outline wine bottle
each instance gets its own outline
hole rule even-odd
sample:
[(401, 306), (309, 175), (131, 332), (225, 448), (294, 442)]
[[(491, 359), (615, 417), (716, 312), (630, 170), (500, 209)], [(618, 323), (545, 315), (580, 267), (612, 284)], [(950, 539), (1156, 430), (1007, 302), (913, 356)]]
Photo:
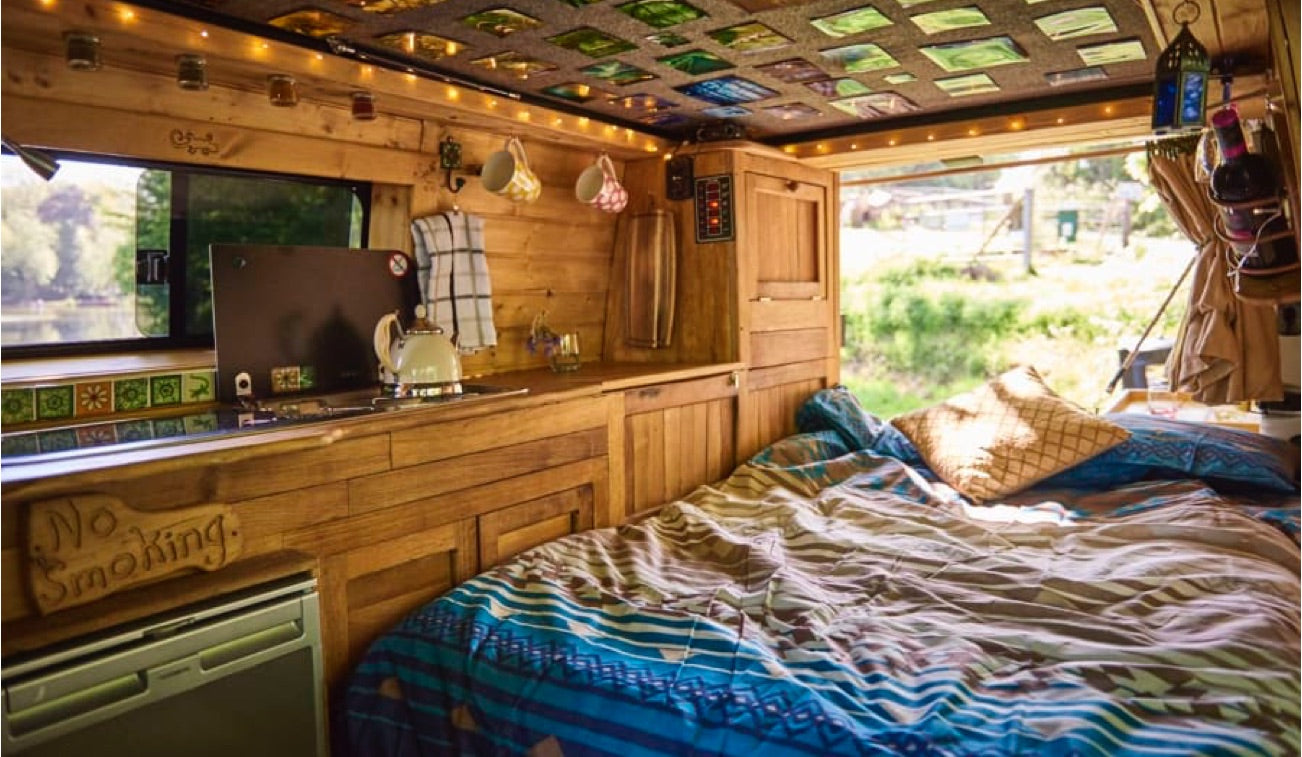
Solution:
[(1210, 192), (1212, 200), (1221, 205), (1227, 232), (1231, 238), (1251, 243), (1264, 216), (1255, 211), (1259, 208), (1242, 204), (1264, 201), (1278, 196), (1279, 182), (1275, 169), (1264, 156), (1248, 150), (1237, 110), (1233, 108), (1223, 108), (1212, 115), (1212, 124), (1222, 158), (1211, 174)]

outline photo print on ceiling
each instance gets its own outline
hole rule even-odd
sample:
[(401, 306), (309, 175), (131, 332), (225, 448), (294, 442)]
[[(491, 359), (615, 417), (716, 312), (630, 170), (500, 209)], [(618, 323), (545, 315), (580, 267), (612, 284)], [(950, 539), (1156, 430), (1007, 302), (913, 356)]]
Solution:
[(494, 35), (503, 38), (513, 33), (541, 27), (543, 23), (537, 19), (505, 7), (487, 10), (466, 16), (461, 19), (462, 23), (478, 31)]
[(827, 74), (822, 70), (808, 61), (800, 58), (794, 58), (769, 64), (757, 66), (756, 70), (785, 83), (799, 83), (827, 78)]
[(822, 55), (843, 68), (847, 73), (858, 73), (880, 70), (899, 66), (898, 62), (880, 46), (872, 43), (864, 43), (820, 51)]
[(806, 82), (805, 86), (821, 96), (827, 98), (842, 98), (871, 93), (871, 88), (856, 79), (850, 78), (840, 78), (838, 79), (829, 79), (818, 81)]
[(1057, 41), (1091, 35), (1113, 33), (1118, 30), (1114, 19), (1105, 7), (1096, 6), (1061, 12), (1035, 19), (1035, 24), (1050, 40)]
[(692, 83), (673, 88), (686, 95), (718, 105), (733, 105), (752, 102), (776, 97), (778, 92), (741, 77), (733, 76), (725, 76), (719, 78)]
[(864, 6), (832, 15), (810, 20), (810, 24), (827, 35), (833, 37), (844, 37), (862, 33), (894, 24), (891, 20), (874, 7), (870, 6)]
[(751, 22), (708, 32), (708, 35), (721, 45), (740, 53), (757, 53), (789, 46), (793, 41), (761, 23)]
[(342, 35), (356, 24), (350, 19), (328, 11), (317, 9), (303, 9), (270, 19), (268, 23), (279, 28), (299, 34), (316, 38), (323, 38)]
[(636, 45), (626, 40), (605, 33), (592, 27), (580, 27), (561, 34), (547, 37), (547, 41), (559, 47), (576, 51), (593, 58), (604, 57), (636, 49)]
[(910, 20), (927, 35), (942, 33), (961, 29), (991, 25), (988, 18), (976, 5), (967, 7), (938, 11), (911, 16)]
[(698, 8), (680, 0), (636, 0), (615, 6), (618, 10), (655, 28), (665, 28), (706, 17), (706, 13)]
[(976, 69), (983, 69), (1003, 65), (1028, 62), (1029, 58), (1024, 51), (1010, 36), (999, 36), (990, 38), (971, 40), (923, 47), (918, 50), (946, 72), (958, 72)]

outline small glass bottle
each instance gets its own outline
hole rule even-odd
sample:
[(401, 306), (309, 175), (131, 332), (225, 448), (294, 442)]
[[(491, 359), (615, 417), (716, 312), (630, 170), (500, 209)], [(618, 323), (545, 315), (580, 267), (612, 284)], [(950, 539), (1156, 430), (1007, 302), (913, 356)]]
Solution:
[(1223, 108), (1215, 113), (1211, 118), (1222, 160), (1212, 171), (1210, 187), (1211, 200), (1221, 205), (1227, 232), (1232, 238), (1250, 240), (1255, 236), (1259, 224), (1256, 212), (1250, 204), (1276, 197), (1278, 190), (1278, 180), (1274, 169), (1264, 156), (1248, 150), (1237, 110), (1233, 108)]
[(351, 93), (351, 115), (354, 120), (363, 121), (370, 121), (376, 119), (376, 113), (374, 101), (374, 97), (371, 92), (363, 91), (355, 91)]
[(280, 74), (268, 75), (268, 98), (273, 106), (282, 107), (292, 107), (298, 104), (298, 94), (295, 80), (292, 76)]
[(70, 69), (81, 71), (93, 71), (101, 68), (100, 43), (98, 36), (87, 32), (72, 31), (64, 34), (66, 49), (66, 62)]
[(201, 91), (208, 89), (208, 83), (206, 69), (206, 61), (203, 55), (195, 54), (182, 54), (177, 56), (177, 84), (182, 89), (194, 91)]

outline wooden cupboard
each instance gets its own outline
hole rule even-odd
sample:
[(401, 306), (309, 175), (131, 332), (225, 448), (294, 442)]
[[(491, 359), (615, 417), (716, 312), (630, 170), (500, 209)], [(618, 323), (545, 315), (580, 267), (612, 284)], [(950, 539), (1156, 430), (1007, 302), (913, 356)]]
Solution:
[[(740, 463), (764, 445), (795, 429), (794, 410), (811, 393), (839, 381), (839, 303), (837, 224), (839, 184), (835, 173), (797, 163), (778, 151), (745, 143), (703, 144), (686, 153), (692, 160), (695, 177), (728, 177), (733, 188), (733, 238), (719, 241), (700, 241), (694, 232), (696, 207), (693, 200), (671, 201), (665, 197), (665, 160), (630, 161), (625, 177), (631, 196), (677, 213), (680, 238), (678, 313), (674, 345), (662, 351), (628, 346), (617, 315), (623, 306), (617, 283), (627, 273), (617, 247), (607, 308), (607, 353), (623, 360), (737, 361), (743, 364), (734, 405), (736, 429), (733, 462)], [(662, 434), (655, 416), (639, 419), (630, 411), (630, 435), (635, 428), (653, 448)], [(649, 493), (631, 493), (629, 503), (637, 503)], [(655, 458), (645, 460), (654, 470)]]
[(209, 502), (230, 503), (239, 520), (245, 550), (237, 562), (211, 575), (167, 578), (178, 596), (198, 580), (209, 597), (244, 581), (245, 568), (280, 555), (300, 555), (289, 561), (297, 571), (310, 564), (316, 572), (321, 599), (323, 649), (328, 683), (337, 685), (371, 640), (413, 609), (515, 553), (560, 536), (623, 519), (623, 512), (611, 512), (608, 401), (597, 384), (582, 391), (504, 401), (483, 407), (394, 414), (381, 419), (322, 426), (314, 446), (278, 453), (274, 447), (233, 460), (229, 452), (80, 473), (6, 486), (4, 501), (4, 652), (6, 656), (108, 626), (88, 615), (91, 611), (119, 622), (167, 607), (167, 596), (143, 601), (160, 583), (126, 591), (72, 610), (39, 617), (23, 589), (21, 523), (30, 502), (81, 492), (107, 493), (140, 510), (171, 511)]

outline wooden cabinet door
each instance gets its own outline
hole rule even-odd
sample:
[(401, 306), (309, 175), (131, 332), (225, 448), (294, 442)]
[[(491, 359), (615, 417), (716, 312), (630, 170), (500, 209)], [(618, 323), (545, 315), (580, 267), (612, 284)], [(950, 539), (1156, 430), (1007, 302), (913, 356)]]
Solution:
[(826, 216), (830, 186), (748, 172), (745, 179), (746, 195), (746, 218), (754, 282), (753, 299), (788, 299), (821, 300), (828, 298), (828, 270), (829, 231)]
[(475, 518), (468, 518), (394, 539), (380, 541), (326, 557), (322, 562), (321, 584), (324, 645), (328, 680), (336, 681), (359, 660), (368, 645), (413, 610), (477, 573), (476, 555)]
[(735, 466), (737, 377), (731, 373), (710, 377), (631, 390), (625, 394), (625, 488), (628, 514), (649, 510), (687, 494), (699, 485), (714, 482), (727, 476)]
[(563, 536), (593, 528), (594, 484), (587, 484), (480, 515), (478, 544), (481, 569), (486, 569), (518, 553)]

